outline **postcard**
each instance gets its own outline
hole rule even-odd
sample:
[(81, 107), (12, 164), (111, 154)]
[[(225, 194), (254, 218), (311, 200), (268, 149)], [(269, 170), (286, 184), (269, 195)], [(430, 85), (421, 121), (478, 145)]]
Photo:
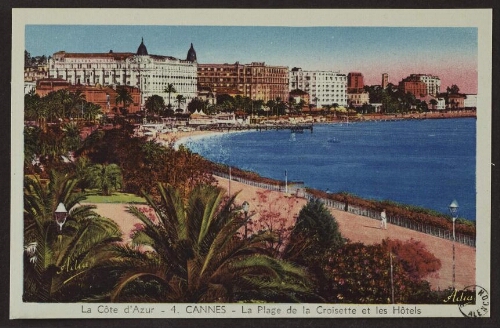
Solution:
[(12, 88), (12, 171), (10, 319), (90, 318), (465, 318), (490, 316), (491, 141), (492, 9), (401, 10), (323, 9), (18, 9), (13, 9)]

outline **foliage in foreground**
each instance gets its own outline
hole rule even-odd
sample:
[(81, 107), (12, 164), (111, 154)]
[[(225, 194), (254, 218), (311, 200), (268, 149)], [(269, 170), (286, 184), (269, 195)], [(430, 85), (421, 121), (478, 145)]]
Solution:
[[(321, 286), (321, 294), (325, 297), (327, 302), (338, 303), (379, 304), (390, 304), (392, 300), (392, 294), (394, 290), (394, 303), (434, 303), (435, 299), (428, 282), (418, 279), (414, 279), (408, 274), (399, 258), (387, 251), (386, 247), (380, 244), (372, 245), (366, 245), (359, 243), (350, 243), (330, 253), (324, 268), (327, 283)], [(392, 269), (391, 266), (391, 256), (392, 258)]]
[(146, 196), (150, 206), (154, 208), (156, 216), (153, 220), (135, 207), (128, 209), (143, 223), (132, 233), (132, 241), (135, 247), (125, 246), (115, 248), (109, 261), (102, 264), (101, 269), (106, 272), (115, 272), (117, 279), (116, 285), (108, 296), (111, 301), (210, 302), (262, 301), (272, 302), (294, 302), (317, 299), (310, 291), (309, 280), (304, 270), (288, 262), (273, 258), (268, 252), (265, 244), (275, 237), (268, 232), (253, 235), (247, 238), (242, 237), (239, 233), (245, 222), (238, 210), (233, 209), (234, 197), (225, 201), (223, 189), (210, 185), (203, 185), (196, 188), (184, 199), (179, 191), (170, 186), (160, 186), (160, 201), (156, 202), (151, 197)]
[[(45, 183), (34, 177), (25, 177), (24, 204), (24, 242), (25, 246), (24, 259), (24, 289), (23, 300), (29, 302), (67, 302), (80, 300), (90, 293), (86, 274), (98, 261), (107, 248), (115, 242), (121, 240), (121, 232), (113, 221), (99, 216), (92, 211), (93, 207), (78, 204), (85, 198), (83, 194), (74, 193), (77, 180), (51, 171), (49, 183)], [(53, 214), (60, 201), (68, 210), (67, 222), (61, 227), (54, 220)]]

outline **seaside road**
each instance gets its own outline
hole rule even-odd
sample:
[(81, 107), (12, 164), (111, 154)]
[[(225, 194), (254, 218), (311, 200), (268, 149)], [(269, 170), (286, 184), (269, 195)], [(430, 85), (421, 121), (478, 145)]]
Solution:
[[(441, 262), (441, 269), (425, 278), (431, 285), (432, 289), (443, 289), (452, 286), (452, 269), (453, 265), (452, 258), (452, 241), (447, 240), (405, 228), (388, 224), (387, 230), (380, 229), (380, 221), (331, 208), (331, 212), (337, 221), (342, 235), (353, 242), (361, 242), (365, 244), (372, 244), (379, 243), (385, 238), (398, 239), (404, 241), (412, 239), (422, 242), (428, 251), (435, 255)], [(476, 284), (476, 249), (456, 242), (455, 247), (456, 257), (455, 268), (457, 289)], [(293, 225), (300, 210), (306, 203), (305, 199), (293, 197), (285, 197), (282, 192), (266, 191), (269, 203), (266, 208), (281, 209), (282, 216), (286, 213), (289, 217), (286, 223)], [(246, 200), (250, 203), (250, 211), (258, 212), (258, 206), (264, 206), (251, 203), (259, 199), (259, 195), (265, 190), (237, 182), (231, 181), (231, 193), (240, 191), (235, 202), (240, 203)], [(216, 177), (221, 187), (228, 188), (228, 180)]]

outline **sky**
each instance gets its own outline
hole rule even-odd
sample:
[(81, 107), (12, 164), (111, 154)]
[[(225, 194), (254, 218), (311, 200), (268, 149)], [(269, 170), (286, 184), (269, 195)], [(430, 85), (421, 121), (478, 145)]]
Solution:
[(441, 91), (455, 83), (463, 93), (477, 93), (478, 45), (477, 28), (467, 27), (279, 27), (253, 26), (205, 26), (83, 25), (26, 25), (25, 48), (32, 56), (51, 55), (57, 51), (76, 52), (136, 52), (142, 38), (150, 54), (170, 56), (185, 59), (191, 42), (196, 50), (198, 63), (239, 63), (264, 62), (268, 65), (299, 67), (305, 70), (331, 70), (346, 74), (350, 72), (362, 72), (367, 85), (381, 84), (381, 73), (389, 73), (389, 82), (396, 84), (409, 74), (418, 73), (437, 75), (441, 80)]

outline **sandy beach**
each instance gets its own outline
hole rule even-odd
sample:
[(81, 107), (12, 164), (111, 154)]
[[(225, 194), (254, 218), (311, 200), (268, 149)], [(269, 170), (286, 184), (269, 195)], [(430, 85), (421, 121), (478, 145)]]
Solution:
[[(355, 120), (368, 121), (378, 120), (417, 119), (441, 119), (452, 118), (475, 117), (477, 113), (474, 111), (463, 111), (459, 112), (453, 112), (441, 113), (437, 112), (421, 113), (414, 113), (394, 115), (370, 114), (366, 114), (359, 118), (355, 118)], [(194, 130), (192, 131), (183, 131), (164, 133), (160, 133), (155, 137), (150, 137), (149, 140), (156, 140), (164, 144), (171, 144), (177, 147), (181, 144), (187, 141), (205, 137), (206, 136), (221, 134), (234, 133), (250, 131), (250, 130), (229, 131), (203, 130)], [(321, 123), (329, 123), (325, 120), (321, 120)]]

